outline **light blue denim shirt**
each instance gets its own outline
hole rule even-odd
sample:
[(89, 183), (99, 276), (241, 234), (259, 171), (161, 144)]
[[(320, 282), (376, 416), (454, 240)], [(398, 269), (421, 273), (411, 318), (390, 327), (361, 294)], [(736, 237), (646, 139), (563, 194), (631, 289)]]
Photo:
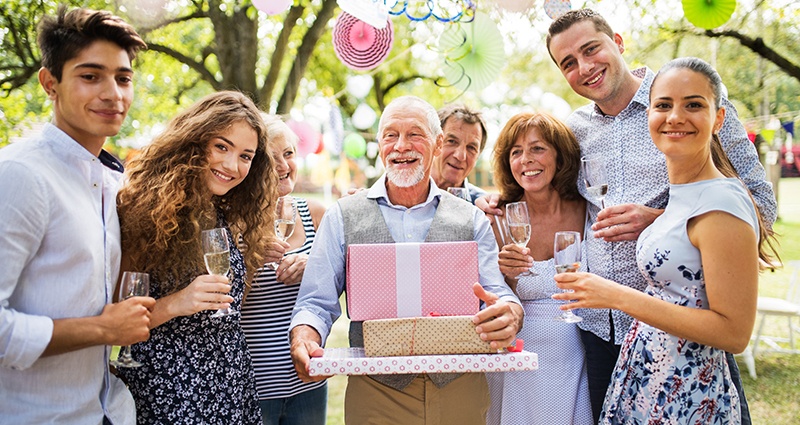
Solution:
[(106, 415), (115, 424), (135, 424), (135, 409), (132, 397), (121, 381), (109, 373), (108, 361), (110, 346), (96, 346), (58, 355), (40, 357), (52, 338), (53, 319), (99, 315), (106, 304), (111, 302), (120, 266), (120, 228), (116, 208), (116, 196), (121, 174), (102, 165), (100, 160), (55, 126), (47, 124), (39, 137), (0, 149), (0, 296), (0, 423), (19, 424), (100, 424)]
[[(345, 288), (346, 276), (344, 226), (340, 207), (336, 203), (327, 211), (320, 224), (308, 261), (289, 329), (305, 324), (314, 327), (321, 336), (324, 345), (333, 324), (341, 314), (339, 298)], [(409, 208), (391, 204), (386, 191), (384, 175), (369, 189), (367, 198), (376, 199), (393, 239), (397, 242), (424, 242), (438, 206), (442, 193), (431, 178), (428, 198), (422, 203)], [(488, 220), (479, 209), (472, 207), (474, 211), (474, 240), (478, 243), (479, 283), (488, 291), (497, 294), (501, 300), (519, 303), (517, 298), (505, 283), (498, 265), (498, 248)]]

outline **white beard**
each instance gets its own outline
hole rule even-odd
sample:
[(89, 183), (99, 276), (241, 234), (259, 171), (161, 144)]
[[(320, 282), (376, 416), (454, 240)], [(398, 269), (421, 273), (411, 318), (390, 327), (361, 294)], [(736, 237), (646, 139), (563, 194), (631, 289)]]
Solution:
[[(424, 176), (425, 172), (423, 164), (421, 162), (423, 158), (421, 154), (414, 152), (408, 154), (402, 155), (395, 153), (388, 155), (386, 159), (386, 171), (387, 179), (396, 186), (404, 188), (413, 186), (421, 182)], [(417, 166), (412, 169), (398, 170), (391, 161), (399, 158), (410, 159), (417, 159), (420, 161)]]

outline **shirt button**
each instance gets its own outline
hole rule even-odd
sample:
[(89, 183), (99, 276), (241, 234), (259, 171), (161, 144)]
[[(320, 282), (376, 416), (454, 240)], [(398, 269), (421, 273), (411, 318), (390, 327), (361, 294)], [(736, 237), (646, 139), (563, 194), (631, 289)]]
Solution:
[(98, 187), (98, 185), (99, 184), (95, 183), (94, 182), (93, 187), (97, 188), (95, 187)]

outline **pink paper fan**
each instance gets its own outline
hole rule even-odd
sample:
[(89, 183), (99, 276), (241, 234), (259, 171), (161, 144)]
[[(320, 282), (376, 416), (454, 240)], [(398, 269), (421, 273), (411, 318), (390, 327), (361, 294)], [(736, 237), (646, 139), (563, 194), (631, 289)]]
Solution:
[(354, 70), (369, 70), (375, 68), (387, 58), (391, 50), (393, 41), (393, 29), (391, 20), (387, 18), (387, 24), (385, 28), (381, 29), (376, 28), (362, 21), (344, 11), (337, 20), (333, 32), (333, 42), (336, 55), (345, 65)]
[(546, 13), (550, 18), (554, 20), (571, 10), (571, 4), (570, 0), (545, 0), (544, 4), (544, 8)]
[(309, 154), (317, 151), (320, 143), (321, 143), (320, 137), (320, 133), (312, 127), (309, 123), (302, 121), (288, 120), (286, 123), (289, 127), (299, 138), (297, 149), (299, 156), (304, 157)]

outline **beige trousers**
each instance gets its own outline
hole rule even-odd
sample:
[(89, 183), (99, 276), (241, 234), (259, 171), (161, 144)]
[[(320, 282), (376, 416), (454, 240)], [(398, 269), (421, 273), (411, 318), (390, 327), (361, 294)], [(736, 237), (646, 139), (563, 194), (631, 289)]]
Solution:
[(417, 377), (405, 388), (401, 391), (382, 384), (366, 376), (349, 376), (345, 396), (345, 425), (485, 425), (487, 412), (490, 404), (487, 382), (483, 373), (467, 373), (440, 389), (424, 374)]

